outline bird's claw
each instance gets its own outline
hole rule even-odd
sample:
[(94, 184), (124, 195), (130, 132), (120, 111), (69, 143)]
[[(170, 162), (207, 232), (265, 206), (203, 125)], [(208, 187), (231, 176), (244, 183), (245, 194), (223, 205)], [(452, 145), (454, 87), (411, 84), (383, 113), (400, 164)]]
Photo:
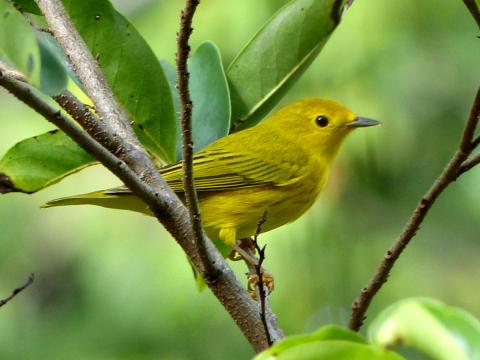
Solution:
[(239, 239), (239, 243), (235, 245), (229, 254), (228, 258), (233, 261), (237, 261), (244, 260), (254, 265), (257, 262), (252, 263), (252, 259), (254, 258), (256, 250), (255, 245), (252, 240), (253, 239), (248, 238), (244, 238), (240, 240)]
[[(257, 298), (257, 294), (256, 289), (259, 285), (260, 281), (259, 275), (257, 274), (249, 274), (248, 277), (247, 285), (247, 289), (252, 297), (252, 298), (256, 300)], [(273, 292), (274, 288), (274, 278), (272, 274), (262, 269), (261, 275), (262, 277), (262, 281), (263, 285), (267, 288), (268, 293), (266, 295), (270, 294)]]
[(232, 261), (239, 261), (244, 260), (243, 256), (240, 254), (234, 249), (232, 249), (228, 255), (228, 259)]

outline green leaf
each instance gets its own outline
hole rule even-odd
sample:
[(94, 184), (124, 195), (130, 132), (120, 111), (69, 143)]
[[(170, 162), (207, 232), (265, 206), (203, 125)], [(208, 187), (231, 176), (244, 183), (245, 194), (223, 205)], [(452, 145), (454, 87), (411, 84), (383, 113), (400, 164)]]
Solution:
[[(227, 135), (230, 128), (230, 115), (231, 109), (228, 85), (222, 64), (220, 52), (217, 46), (212, 41), (206, 41), (200, 45), (192, 55), (188, 62), (188, 66), (190, 75), (190, 96), (193, 104), (192, 121), (192, 131), (195, 151), (199, 150), (216, 140)], [(160, 61), (169, 82), (174, 101), (176, 113), (179, 114), (181, 107), (178, 92), (175, 86), (176, 82), (176, 75), (175, 68), (165, 61)], [(180, 118), (178, 118), (179, 126), (177, 152), (177, 159), (182, 159), (182, 135), (181, 131)]]
[(48, 34), (43, 33), (41, 34), (37, 34), (41, 58), (41, 69), (40, 90), (44, 93), (50, 96), (55, 96), (62, 92), (68, 86), (68, 78), (66, 69), (61, 51)]
[(336, 326), (327, 326), (312, 334), (300, 335), (287, 337), (255, 357), (254, 360), (271, 360), (276, 359), (281, 360), (296, 359), (301, 360), (314, 359), (357, 360), (400, 360), (402, 357), (394, 353), (375, 346), (368, 345), (360, 335), (349, 330)]
[(29, 13), (37, 15), (42, 15), (42, 14), (36, 3), (32, 0), (13, 0), (12, 2), (18, 10), (22, 12)]
[(7, 62), (27, 77), (30, 83), (35, 86), (38, 86), (40, 82), (40, 52), (34, 32), (23, 16), (6, 0), (0, 0), (0, 56), (5, 58)]
[(426, 354), (431, 358), (437, 360), (448, 360), (452, 359), (459, 360), (480, 359), (480, 322), (470, 314), (458, 308), (448, 306), (436, 300), (424, 298), (414, 298), (401, 301), (392, 305), (380, 314), (374, 321), (369, 330), (370, 336), (373, 342), (392, 348), (398, 346), (415, 349)]
[(55, 130), (22, 141), (13, 146), (4, 156), (0, 161), (0, 193), (12, 192), (13, 191), (32, 193), (55, 183), (67, 176), (84, 168), (95, 163), (95, 159), (87, 153), (61, 131)]
[(265, 359), (272, 360), (276, 359), (281, 360), (342, 360), (401, 360), (404, 358), (393, 352), (369, 345), (339, 340), (325, 340), (327, 341), (312, 342), (296, 346), (276, 355), (272, 355), (261, 359)]
[(284, 351), (289, 348), (300, 345), (305, 343), (324, 340), (345, 340), (354, 342), (365, 343), (365, 340), (361, 336), (354, 332), (337, 326), (330, 325), (322, 328), (311, 334), (306, 334), (290, 336), (283, 339), (279, 342), (274, 345), (266, 351), (267, 353), (276, 354), (280, 353)]
[(227, 135), (230, 128), (230, 120), (231, 110), (229, 90), (222, 63), (220, 52), (216, 45), (210, 41), (206, 41), (199, 46), (190, 59), (188, 63), (190, 75), (190, 91), (193, 104), (192, 124), (193, 137), (196, 152), (216, 140)]
[(313, 61), (325, 44), (332, 32), (338, 24), (345, 0), (295, 0), (290, 2), (278, 11), (240, 52), (228, 67), (227, 76), (229, 82), (232, 101), (232, 121), (234, 130), (252, 126), (262, 119), (278, 102), (286, 92)]
[(133, 120), (133, 125), (138, 137), (147, 148), (154, 154), (167, 162), (175, 160), (177, 137), (177, 127), (171, 93), (165, 76), (158, 60), (146, 42), (131, 24), (121, 14), (117, 12), (107, 0), (86, 0), (82, 1), (64, 0), (64, 4), (76, 27), (92, 52), (97, 59), (109, 83), (118, 99)]
[[(176, 71), (175, 67), (170, 64), (167, 60), (160, 60), (161, 65), (168, 82), (172, 96), (172, 100), (174, 105), (175, 113), (177, 115), (178, 129), (180, 129), (180, 121), (179, 112), (181, 108), (179, 96), (178, 91), (176, 87)], [(190, 78), (192, 75), (190, 71)]]

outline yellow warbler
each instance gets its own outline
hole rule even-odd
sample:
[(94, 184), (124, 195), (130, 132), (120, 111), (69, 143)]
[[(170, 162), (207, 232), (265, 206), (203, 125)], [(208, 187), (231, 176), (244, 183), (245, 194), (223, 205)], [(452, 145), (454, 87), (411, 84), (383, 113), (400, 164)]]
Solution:
[[(258, 125), (217, 140), (194, 155), (194, 174), (204, 228), (211, 239), (221, 240), (231, 247), (239, 239), (255, 235), (259, 219), (267, 211), (267, 218), (261, 230), (265, 232), (291, 222), (301, 216), (312, 205), (325, 184), (333, 160), (343, 139), (355, 128), (377, 125), (377, 121), (357, 116), (341, 104), (330, 100), (313, 98), (298, 101), (284, 107)], [(91, 204), (110, 208), (123, 209), (151, 214), (147, 207), (124, 186), (112, 189), (68, 197), (51, 201), (43, 206)], [(179, 195), (183, 193), (181, 161), (158, 169), (169, 185)]]

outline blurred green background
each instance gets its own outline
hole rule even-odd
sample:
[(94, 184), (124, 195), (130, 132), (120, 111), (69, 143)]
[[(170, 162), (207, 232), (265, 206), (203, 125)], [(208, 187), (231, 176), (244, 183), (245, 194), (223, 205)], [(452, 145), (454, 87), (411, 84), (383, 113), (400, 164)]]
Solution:
[[(286, 334), (307, 332), (329, 323), (346, 324), (352, 300), (371, 275), (387, 247), (393, 242), (420, 196), (425, 192), (455, 149), (480, 77), (478, 30), (461, 1), (356, 0), (316, 61), (282, 102), (286, 103), (304, 97), (319, 96), (337, 99), (361, 115), (381, 120), (384, 126), (356, 132), (342, 149), (327, 187), (315, 207), (297, 222), (260, 237), (261, 243), (268, 243), (266, 266), (276, 277), (276, 289), (270, 301)], [(5, 297), (33, 271), (37, 276), (34, 285), (0, 310), (0, 359), (246, 359), (253, 355), (251, 347), (209, 291), (196, 292), (191, 271), (181, 250), (155, 220), (139, 214), (88, 207), (40, 209), (42, 203), (56, 197), (118, 185), (118, 181), (103, 168), (93, 167), (35, 195), (11, 194), (0, 196), (0, 298)], [(447, 189), (433, 209), (419, 233), (401, 259), (369, 312), (370, 319), (382, 308), (399, 299), (417, 295), (434, 297), (480, 316), (477, 287), (480, 276), (480, 169), (475, 169)], [(219, 44), (226, 65), (258, 28), (286, 1), (274, 0), (203, 0), (194, 21), (193, 48), (207, 38)], [(159, 57), (173, 61), (181, 0), (131, 1), (114, 1), (143, 34)], [(50, 129), (50, 125), (1, 89), (0, 94), (1, 119), (0, 154), (20, 140)], [(245, 271), (243, 264), (234, 263), (240, 277)]]

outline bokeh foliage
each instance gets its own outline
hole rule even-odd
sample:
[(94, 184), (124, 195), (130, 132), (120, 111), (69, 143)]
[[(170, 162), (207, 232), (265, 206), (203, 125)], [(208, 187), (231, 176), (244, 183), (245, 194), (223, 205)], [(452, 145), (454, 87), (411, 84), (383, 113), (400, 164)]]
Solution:
[[(289, 334), (311, 331), (327, 323), (346, 323), (350, 303), (402, 226), (412, 207), (446, 162), (455, 147), (477, 85), (479, 69), (478, 31), (461, 1), (441, 2), (357, 0), (318, 58), (282, 102), (309, 96), (321, 96), (339, 99), (360, 114), (384, 121), (384, 127), (352, 135), (338, 160), (328, 185), (318, 204), (298, 222), (261, 237), (261, 241), (268, 242), (266, 267), (275, 274), (277, 288), (271, 299), (281, 325)], [(252, 350), (210, 293), (197, 294), (184, 255), (155, 221), (141, 215), (91, 208), (39, 210), (38, 205), (57, 196), (116, 185), (116, 180), (100, 168), (91, 168), (31, 197), (16, 193), (0, 197), (0, 293), (7, 294), (33, 270), (37, 276), (36, 284), (0, 312), (0, 358), (37, 359), (41, 358), (124, 359), (247, 358)], [(467, 309), (479, 318), (480, 311), (475, 288), (480, 271), (476, 258), (479, 250), (480, 172), (476, 169), (452, 186), (436, 205), (416, 239), (400, 261), (370, 312), (372, 316), (391, 302), (411, 295), (431, 296)], [(202, 2), (194, 24), (193, 49), (209, 38), (220, 47), (225, 65), (229, 63), (238, 50), (284, 1), (277, 0), (230, 2), (211, 0)], [(127, 15), (152, 47), (157, 57), (173, 61), (180, 1), (146, 1)], [(47, 123), (2, 91), (0, 101), (3, 114), (0, 154), (20, 140), (51, 129)], [(234, 264), (240, 275), (245, 271), (240, 264)]]

